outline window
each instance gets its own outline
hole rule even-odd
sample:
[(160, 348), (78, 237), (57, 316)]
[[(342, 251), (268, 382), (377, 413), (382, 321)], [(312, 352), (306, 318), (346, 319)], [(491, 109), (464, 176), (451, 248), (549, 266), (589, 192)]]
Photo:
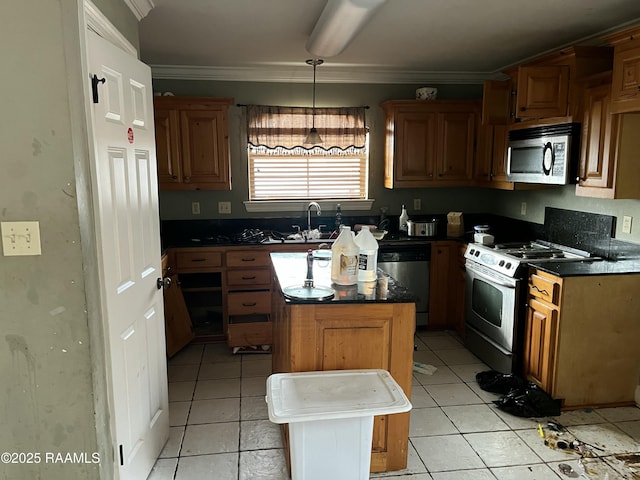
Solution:
[[(319, 108), (287, 107), (247, 106), (248, 131), (249, 201), (344, 199), (362, 200), (368, 198), (368, 153), (364, 111), (366, 107), (344, 108)], [(320, 146), (305, 145), (304, 140), (313, 123), (324, 141)]]

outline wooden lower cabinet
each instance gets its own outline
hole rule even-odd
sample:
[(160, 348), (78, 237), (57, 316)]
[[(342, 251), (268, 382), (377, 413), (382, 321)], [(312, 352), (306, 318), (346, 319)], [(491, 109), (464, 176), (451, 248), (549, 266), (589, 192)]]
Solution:
[[(373, 368), (388, 370), (410, 399), (411, 393), (415, 320), (415, 304), (325, 304), (287, 304), (279, 292), (274, 294), (272, 313), (274, 326), (273, 373)], [(409, 425), (409, 413), (375, 416), (371, 462), (371, 471), (376, 472), (405, 469), (407, 461)], [(283, 425), (283, 436), (287, 450), (287, 426)]]
[(536, 383), (546, 391), (550, 390), (553, 384), (554, 363), (557, 334), (558, 310), (552, 306), (531, 298), (528, 307), (525, 336), (524, 373), (528, 379)]
[(600, 406), (633, 405), (640, 367), (640, 350), (637, 345), (640, 334), (640, 324), (638, 318), (640, 283), (640, 275), (593, 275), (560, 278), (546, 272), (535, 269), (530, 276), (527, 314), (525, 328), (525, 346), (523, 354), (524, 374), (526, 378), (536, 383), (555, 398), (562, 400), (562, 408), (571, 409)]
[(171, 281), (171, 285), (165, 289), (164, 294), (165, 331), (166, 341), (167, 356), (171, 357), (191, 342), (195, 336), (192, 329), (191, 321), (185, 300), (179, 284), (178, 275), (175, 274), (170, 277)]
[(454, 329), (463, 337), (464, 331), (464, 293), (465, 287), (464, 254), (466, 244), (456, 241), (437, 241), (432, 243), (430, 270), (429, 315), (428, 329)]

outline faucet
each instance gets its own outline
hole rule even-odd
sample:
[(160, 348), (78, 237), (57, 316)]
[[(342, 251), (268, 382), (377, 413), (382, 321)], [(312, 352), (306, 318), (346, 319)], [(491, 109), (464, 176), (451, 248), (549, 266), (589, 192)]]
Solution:
[(311, 207), (315, 207), (317, 212), (317, 216), (320, 216), (321, 212), (321, 208), (319, 204), (317, 202), (313, 201), (308, 204), (307, 209), (307, 233), (311, 231)]

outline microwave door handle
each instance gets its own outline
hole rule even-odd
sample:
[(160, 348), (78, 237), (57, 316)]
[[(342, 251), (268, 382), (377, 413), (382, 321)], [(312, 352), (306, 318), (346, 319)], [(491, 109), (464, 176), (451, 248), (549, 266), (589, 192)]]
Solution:
[[(554, 165), (555, 157), (553, 149), (553, 145), (551, 142), (547, 142), (543, 145), (542, 154), (542, 169), (545, 175), (548, 176), (550, 175)], [(549, 159), (550, 159), (548, 169), (546, 166), (546, 162), (545, 162), (547, 150), (549, 150)]]
[(515, 286), (499, 280), (495, 278), (491, 277), (479, 272), (479, 271), (474, 269), (467, 266), (467, 269), (472, 271), (474, 275), (501, 286), (508, 288), (515, 289)]

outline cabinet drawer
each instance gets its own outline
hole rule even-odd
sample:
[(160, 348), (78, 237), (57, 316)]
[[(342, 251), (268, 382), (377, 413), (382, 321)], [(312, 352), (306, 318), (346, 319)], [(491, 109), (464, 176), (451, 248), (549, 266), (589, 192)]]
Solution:
[(271, 278), (269, 269), (252, 269), (248, 270), (227, 270), (227, 285), (230, 287), (246, 287), (250, 288), (257, 285), (269, 285)]
[(531, 274), (529, 282), (529, 295), (549, 302), (557, 306), (559, 302), (560, 284), (551, 279), (534, 274)]
[(265, 251), (245, 250), (237, 251), (230, 251), (226, 253), (226, 263), (227, 267), (264, 267), (270, 265), (270, 261), (269, 252)]
[(184, 252), (176, 252), (176, 264), (178, 271), (184, 271), (196, 269), (204, 269), (214, 267), (222, 267), (222, 256), (221, 252), (207, 251), (188, 251)]
[(227, 343), (229, 347), (252, 346), (270, 345), (272, 342), (272, 322), (259, 322), (261, 323), (229, 324), (227, 335)]
[(259, 292), (232, 292), (227, 294), (228, 310), (228, 316), (237, 315), (270, 314), (271, 309), (271, 293), (268, 291), (261, 291)]

